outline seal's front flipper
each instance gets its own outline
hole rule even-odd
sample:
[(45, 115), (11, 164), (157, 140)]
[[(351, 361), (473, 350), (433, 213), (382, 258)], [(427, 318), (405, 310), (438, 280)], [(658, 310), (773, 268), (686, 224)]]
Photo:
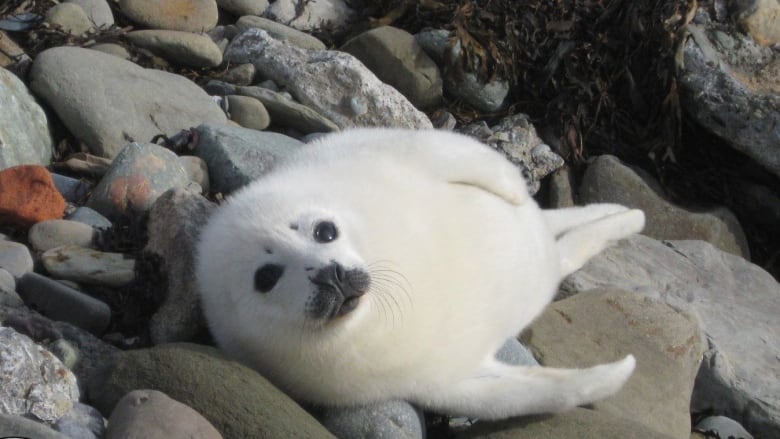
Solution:
[(400, 144), (396, 147), (405, 148), (407, 153), (414, 158), (417, 163), (447, 182), (474, 186), (498, 196), (513, 205), (521, 205), (529, 199), (528, 189), (520, 170), (498, 151), (467, 136), (435, 130), (413, 132), (405, 144)]
[(562, 411), (599, 400), (614, 394), (625, 384), (635, 367), (635, 359), (630, 354), (622, 360), (585, 369), (563, 369), (543, 367), (531, 367), (511, 366), (493, 360), (482, 368), (478, 375), (461, 381), (441, 390), (430, 392), (415, 402), (432, 409), (451, 414), (484, 419), (501, 419), (513, 416), (528, 414), (553, 413)]
[(644, 213), (640, 210), (632, 209), (612, 214), (581, 225), (574, 226), (561, 234), (556, 241), (560, 258), (560, 274), (562, 278), (582, 267), (588, 260), (603, 250), (611, 243), (641, 231), (644, 226), (645, 220)]

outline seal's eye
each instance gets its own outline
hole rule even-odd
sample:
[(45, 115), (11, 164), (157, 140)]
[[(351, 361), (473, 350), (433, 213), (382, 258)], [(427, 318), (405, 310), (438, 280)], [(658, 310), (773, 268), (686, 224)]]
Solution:
[(267, 293), (273, 288), (281, 277), (284, 271), (284, 267), (276, 264), (267, 264), (256, 270), (254, 278), (255, 289), (262, 293)]
[(337, 239), (338, 235), (338, 230), (333, 222), (329, 221), (322, 221), (315, 225), (313, 236), (316, 242), (321, 243), (327, 243)]

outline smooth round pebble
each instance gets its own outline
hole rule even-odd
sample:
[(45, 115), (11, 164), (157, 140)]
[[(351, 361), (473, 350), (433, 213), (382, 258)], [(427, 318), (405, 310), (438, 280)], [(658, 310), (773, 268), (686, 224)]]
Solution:
[(78, 282), (116, 287), (126, 285), (133, 281), (135, 260), (119, 253), (102, 252), (79, 246), (67, 245), (48, 250), (42, 254), (42, 261), (48, 272), (57, 277)]
[(147, 49), (173, 63), (194, 67), (214, 67), (220, 65), (222, 61), (222, 51), (208, 36), (182, 31), (152, 29), (154, 30), (140, 30), (127, 33), (126, 37), (135, 45)]
[(0, 267), (0, 290), (15, 291), (16, 287), (15, 277), (8, 271)]
[(210, 187), (208, 169), (206, 162), (198, 156), (180, 156), (179, 161), (187, 174), (190, 181), (198, 184), (200, 188), (199, 193), (208, 192)]
[(247, 96), (232, 95), (227, 96), (228, 104), (228, 110), (233, 121), (246, 128), (263, 130), (269, 126), (270, 122), (270, 118), (267, 110), (260, 100)]
[(111, 229), (112, 225), (111, 221), (96, 211), (86, 206), (83, 206), (78, 208), (72, 213), (66, 217), (66, 219), (86, 224), (96, 229), (104, 230)]
[(156, 0), (119, 0), (120, 9), (129, 19), (148, 28), (186, 31), (191, 32), (201, 32), (210, 30), (216, 26), (218, 19), (218, 9), (215, 0), (167, 0), (163, 2)]
[(115, 56), (122, 59), (126, 60), (130, 60), (131, 56), (125, 47), (118, 44), (112, 43), (100, 43), (88, 47), (89, 49), (98, 51)]
[(84, 9), (78, 5), (73, 3), (60, 3), (50, 8), (46, 15), (45, 21), (53, 25), (59, 26), (62, 30), (73, 35), (81, 35), (93, 28), (92, 24)]
[(51, 220), (37, 223), (31, 227), (28, 233), (28, 239), (34, 250), (40, 252), (44, 252), (53, 248), (65, 245), (76, 245), (89, 248), (93, 247), (94, 239), (96, 232), (91, 226), (80, 222), (68, 220)]
[(9, 273), (16, 279), (33, 270), (33, 260), (28, 248), (23, 244), (11, 241), (0, 241), (0, 267)]
[(70, 3), (75, 4), (81, 7), (92, 24), (101, 28), (107, 28), (114, 24), (114, 18), (108, 0), (66, 0), (65, 3)]

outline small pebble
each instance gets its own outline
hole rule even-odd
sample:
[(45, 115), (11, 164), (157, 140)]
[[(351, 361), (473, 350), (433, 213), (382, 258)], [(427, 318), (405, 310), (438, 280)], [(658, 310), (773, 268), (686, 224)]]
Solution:
[(134, 278), (134, 259), (127, 257), (123, 254), (117, 253), (101, 252), (83, 247), (70, 245), (66, 245), (48, 250), (42, 256), (42, 261), (48, 272), (57, 277), (87, 284), (93, 284), (114, 287), (118, 287), (129, 284)]
[(53, 248), (65, 245), (76, 245), (84, 247), (92, 247), (95, 239), (96, 231), (90, 226), (81, 222), (66, 220), (52, 220), (40, 222), (31, 227), (28, 234), (28, 239), (34, 250), (40, 252), (44, 252)]
[(9, 273), (16, 279), (33, 270), (33, 260), (28, 248), (23, 244), (11, 241), (0, 241), (0, 267)]
[(95, 229), (102, 230), (107, 230), (112, 228), (112, 222), (96, 211), (86, 206), (83, 206), (78, 208), (71, 214), (65, 218), (71, 221), (74, 221), (89, 225)]
[[(73, 439), (101, 439), (105, 436), (106, 430), (106, 424), (105, 420), (98, 410), (88, 405), (76, 402), (70, 412), (68, 412), (53, 425), (53, 429)], [(133, 436), (126, 436), (128, 438)]]

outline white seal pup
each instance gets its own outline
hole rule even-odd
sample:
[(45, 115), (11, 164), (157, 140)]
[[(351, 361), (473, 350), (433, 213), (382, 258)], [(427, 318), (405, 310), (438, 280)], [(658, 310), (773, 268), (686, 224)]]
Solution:
[(196, 273), (204, 312), (215, 340), (224, 351), (252, 367), (296, 399), (325, 406), (354, 405), (389, 399), (403, 399), (441, 413), (494, 420), (522, 414), (560, 411), (615, 394), (632, 373), (636, 361), (630, 355), (617, 362), (584, 369), (509, 366), (493, 358), (507, 338), (515, 336), (538, 315), (552, 299), (563, 276), (574, 271), (611, 242), (640, 231), (644, 224), (643, 212), (609, 204), (544, 211), (530, 198), (519, 170), (496, 151), (468, 137), (440, 131), (361, 129), (326, 136), (304, 147), (265, 176), (237, 192), (211, 217), (200, 238)]

